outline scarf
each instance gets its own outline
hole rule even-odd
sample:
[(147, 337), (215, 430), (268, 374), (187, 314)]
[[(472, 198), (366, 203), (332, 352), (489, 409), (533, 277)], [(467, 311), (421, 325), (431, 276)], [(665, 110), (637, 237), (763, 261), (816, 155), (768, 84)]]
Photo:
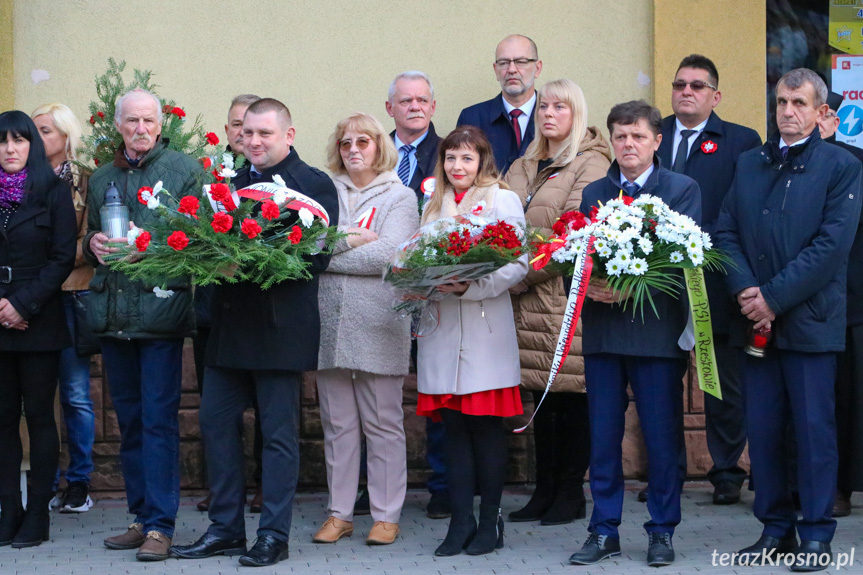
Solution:
[(21, 202), (24, 195), (24, 188), (28, 173), (28, 169), (25, 167), (18, 172), (10, 175), (0, 168), (0, 207), (7, 208), (16, 208)]

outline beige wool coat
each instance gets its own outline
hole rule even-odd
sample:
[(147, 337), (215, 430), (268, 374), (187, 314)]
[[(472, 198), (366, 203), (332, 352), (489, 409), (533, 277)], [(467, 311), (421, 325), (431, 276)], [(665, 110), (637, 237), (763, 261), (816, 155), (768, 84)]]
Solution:
[[(553, 225), (564, 212), (578, 209), (584, 188), (590, 183), (606, 176), (610, 163), (611, 153), (608, 143), (597, 128), (589, 127), (575, 160), (564, 166), (554, 163), (537, 174), (538, 161), (520, 158), (514, 162), (506, 176), (506, 181), (526, 206), (525, 217), (528, 225), (540, 228), (540, 233), (547, 237)], [(531, 390), (543, 390), (546, 385), (564, 315), (567, 298), (561, 277), (548, 267), (536, 271), (531, 267), (524, 282), (530, 287), (528, 293), (512, 297), (518, 338), (522, 386)], [(567, 358), (550, 391), (585, 392), (584, 363), (582, 354), (580, 321)]]
[[(339, 226), (341, 230), (357, 226), (356, 221), (371, 207), (376, 208), (370, 229), (378, 234), (379, 239), (352, 249), (344, 239), (336, 245), (328, 269), (320, 276), (319, 299), (321, 330), (318, 369), (342, 368), (384, 375), (405, 375), (409, 372), (410, 350), (410, 318), (400, 319), (394, 310), (395, 296), (382, 280), (384, 270), (398, 246), (418, 229), (419, 219), (415, 192), (402, 184), (395, 172), (383, 172), (367, 186), (358, 191), (347, 175), (337, 175), (332, 178), (338, 192), (339, 206)], [(359, 192), (355, 205), (350, 208), (348, 190)]]
[[(519, 385), (519, 355), (512, 309), (508, 289), (522, 280), (527, 272), (528, 254), (509, 264), (488, 275), (473, 281), (463, 295), (449, 294), (439, 301), (431, 303), (439, 312), (439, 324), (433, 332), (418, 339), (418, 389), (421, 393), (463, 395), (483, 391), (513, 387)], [(513, 225), (520, 226), (525, 222), (520, 198), (510, 190), (502, 189), (496, 185), (486, 188), (471, 188), (459, 204), (455, 203), (452, 188), (447, 186), (440, 214), (426, 214), (424, 222), (471, 212), (480, 201), (485, 201), (485, 207), (479, 215), (490, 220), (504, 220)]]

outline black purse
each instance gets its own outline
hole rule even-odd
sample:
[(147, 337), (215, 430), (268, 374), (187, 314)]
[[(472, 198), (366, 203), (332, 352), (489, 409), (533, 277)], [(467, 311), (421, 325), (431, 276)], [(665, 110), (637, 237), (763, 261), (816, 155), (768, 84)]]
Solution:
[(87, 318), (87, 308), (89, 297), (89, 291), (73, 291), (72, 294), (74, 305), (74, 344), (77, 355), (81, 357), (85, 357), (101, 353), (99, 338), (95, 336), (89, 325)]

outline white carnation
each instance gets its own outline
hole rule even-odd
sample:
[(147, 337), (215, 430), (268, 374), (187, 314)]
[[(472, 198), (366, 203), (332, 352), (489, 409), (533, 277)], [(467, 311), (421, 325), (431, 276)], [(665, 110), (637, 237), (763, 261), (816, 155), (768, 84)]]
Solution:
[(272, 181), (276, 184), (281, 187), (287, 187), (285, 182), (281, 176), (275, 173), (272, 177)]
[(157, 286), (153, 288), (154, 295), (158, 298), (165, 299), (169, 298), (174, 295), (174, 290), (166, 290)]
[(314, 220), (314, 216), (311, 211), (306, 208), (301, 208), (299, 211), (299, 217), (301, 221), (303, 226), (307, 228), (311, 227)]

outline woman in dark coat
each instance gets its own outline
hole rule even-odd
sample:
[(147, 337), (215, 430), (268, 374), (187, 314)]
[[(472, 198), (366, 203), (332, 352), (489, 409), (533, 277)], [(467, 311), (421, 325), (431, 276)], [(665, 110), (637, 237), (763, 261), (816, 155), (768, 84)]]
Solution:
[[(61, 295), (61, 285), (73, 268), (76, 246), (76, 221), (69, 188), (54, 173), (46, 157), (42, 140), (32, 120), (22, 111), (0, 113), (0, 507), (0, 546), (10, 544), (17, 548), (35, 546), (49, 538), (49, 504), (58, 461), (59, 443), (53, 410), (58, 378), (60, 350), (71, 345)], [(23, 453), (19, 427), (23, 403), (30, 441), (30, 489), (26, 513), (22, 507), (19, 476)]]

